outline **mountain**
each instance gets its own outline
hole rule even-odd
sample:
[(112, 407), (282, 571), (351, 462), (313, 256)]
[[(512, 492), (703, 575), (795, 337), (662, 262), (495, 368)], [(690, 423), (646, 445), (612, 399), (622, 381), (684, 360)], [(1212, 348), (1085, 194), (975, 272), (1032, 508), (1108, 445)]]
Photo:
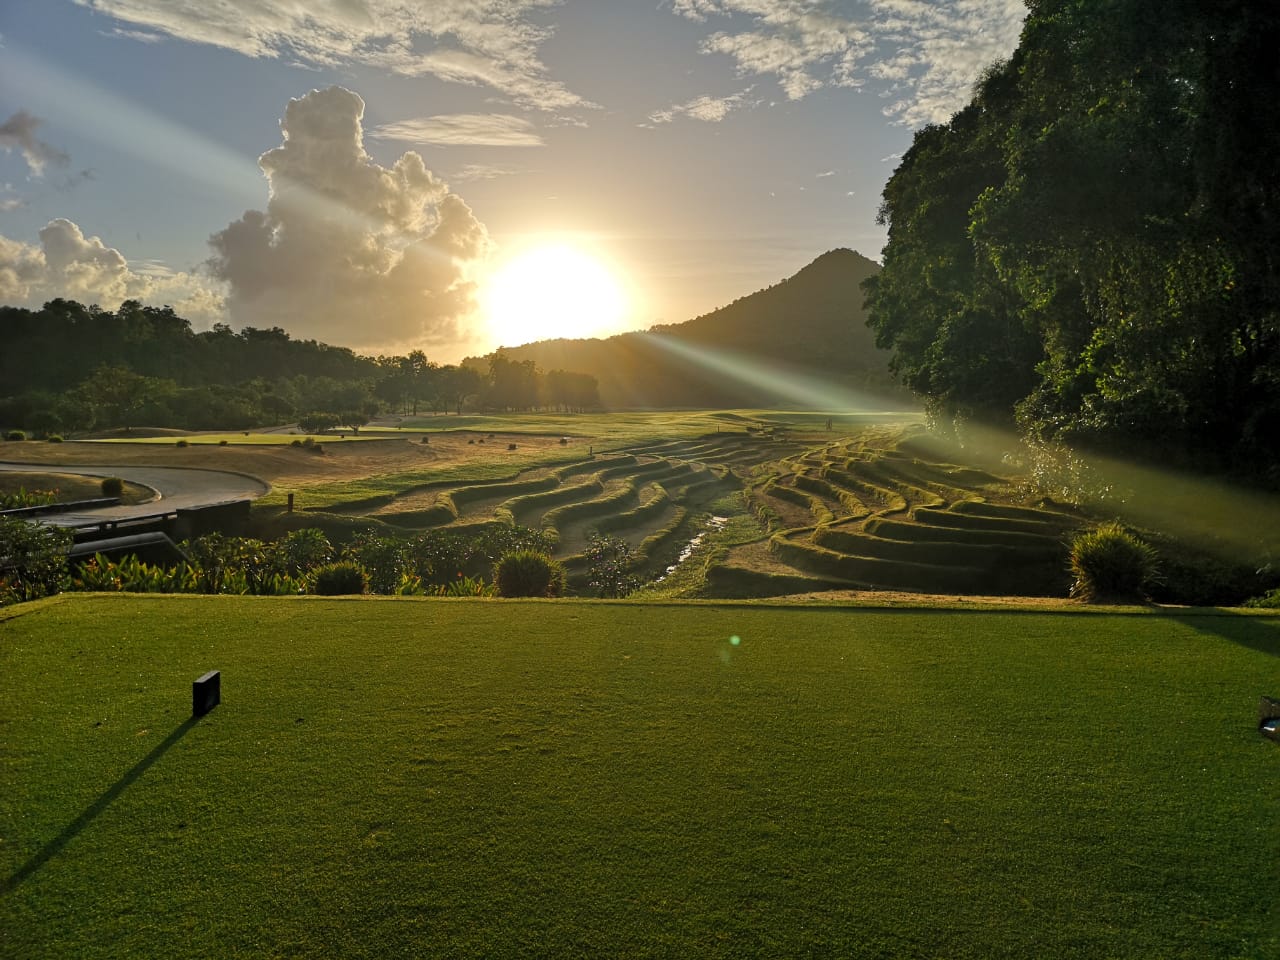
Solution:
[[(517, 362), (532, 360), (543, 371), (562, 369), (592, 375), (597, 379), (602, 403), (608, 407), (842, 406), (851, 391), (888, 396), (887, 404), (900, 403), (903, 395), (888, 373), (888, 352), (876, 349), (872, 332), (866, 327), (861, 282), (881, 269), (876, 263), (849, 249), (836, 249), (820, 256), (793, 276), (714, 311), (682, 323), (655, 326), (648, 331), (621, 334), (604, 339), (549, 340), (501, 350), (506, 357)], [(466, 363), (487, 370), (487, 357), (467, 359)], [(831, 402), (823, 403), (825, 390)]]

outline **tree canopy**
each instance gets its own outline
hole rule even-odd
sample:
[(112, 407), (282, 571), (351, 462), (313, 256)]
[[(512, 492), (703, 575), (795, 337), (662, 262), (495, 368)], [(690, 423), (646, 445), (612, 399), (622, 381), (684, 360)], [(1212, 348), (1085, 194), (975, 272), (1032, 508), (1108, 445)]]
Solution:
[(1280, 6), (1236, 0), (1208, 3), (1190, 0), (1031, 0), (1019, 47), (1008, 61), (992, 66), (977, 84), (972, 101), (948, 123), (921, 129), (885, 189), (880, 217), (890, 230), (882, 271), (863, 284), (878, 345), (894, 350), (892, 367), (945, 424), (968, 418), (1017, 423), (1030, 438), (1199, 467), (1274, 476), (1280, 465), (1280, 187), (1275, 158), (1280, 152)]

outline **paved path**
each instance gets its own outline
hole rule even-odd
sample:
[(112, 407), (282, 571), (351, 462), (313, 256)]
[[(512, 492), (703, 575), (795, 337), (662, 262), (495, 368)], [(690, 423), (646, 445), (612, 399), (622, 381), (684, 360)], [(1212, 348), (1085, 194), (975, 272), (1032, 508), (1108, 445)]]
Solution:
[(41, 464), (31, 464), (0, 461), (0, 470), (39, 473), (63, 473), (99, 477), (118, 476), (127, 481), (149, 487), (157, 494), (153, 499), (134, 505), (106, 507), (40, 516), (41, 522), (62, 526), (89, 526), (112, 521), (128, 521), (183, 509), (213, 506), (225, 503), (260, 497), (271, 489), (268, 483), (244, 474), (198, 469), (162, 467)]

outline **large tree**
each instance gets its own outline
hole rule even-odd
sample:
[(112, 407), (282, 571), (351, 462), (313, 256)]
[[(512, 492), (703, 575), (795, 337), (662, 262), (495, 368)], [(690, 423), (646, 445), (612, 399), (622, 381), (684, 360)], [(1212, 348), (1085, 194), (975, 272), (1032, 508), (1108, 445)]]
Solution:
[(1280, 152), (1280, 78), (1274, 53), (1280, 46), (1280, 6), (1242, 2), (1032, 0), (1019, 48), (1009, 62), (988, 72), (970, 105), (945, 125), (923, 129), (886, 188), (882, 214), (890, 229), (884, 271), (867, 287), (870, 321), (905, 381), (945, 413), (1016, 419), (1031, 436), (1194, 465), (1264, 471), (1280, 465), (1280, 187), (1274, 159)]

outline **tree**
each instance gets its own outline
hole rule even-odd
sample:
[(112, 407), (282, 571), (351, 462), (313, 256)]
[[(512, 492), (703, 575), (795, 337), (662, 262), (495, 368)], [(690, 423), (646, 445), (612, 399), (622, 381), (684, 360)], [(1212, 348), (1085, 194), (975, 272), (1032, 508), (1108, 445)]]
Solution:
[(171, 395), (177, 388), (172, 381), (142, 376), (123, 366), (101, 366), (80, 387), (81, 393), (94, 408), (99, 423), (117, 423), (127, 428), (131, 428), (135, 416), (148, 403), (162, 396)]
[(1195, 467), (1261, 474), (1280, 471), (1280, 230), (1280, 178), (1272, 158), (1280, 153), (1279, 80), (1268, 51), (1280, 48), (1280, 7), (1232, 1), (1216, 4), (1124, 0), (1103, 6), (1064, 0), (1032, 0), (1018, 51), (985, 76), (970, 104), (945, 125), (922, 129), (886, 187), (881, 215), (890, 230), (883, 272), (864, 287), (879, 342), (894, 349), (893, 369), (945, 419), (972, 415), (1016, 421), (1029, 437)]

